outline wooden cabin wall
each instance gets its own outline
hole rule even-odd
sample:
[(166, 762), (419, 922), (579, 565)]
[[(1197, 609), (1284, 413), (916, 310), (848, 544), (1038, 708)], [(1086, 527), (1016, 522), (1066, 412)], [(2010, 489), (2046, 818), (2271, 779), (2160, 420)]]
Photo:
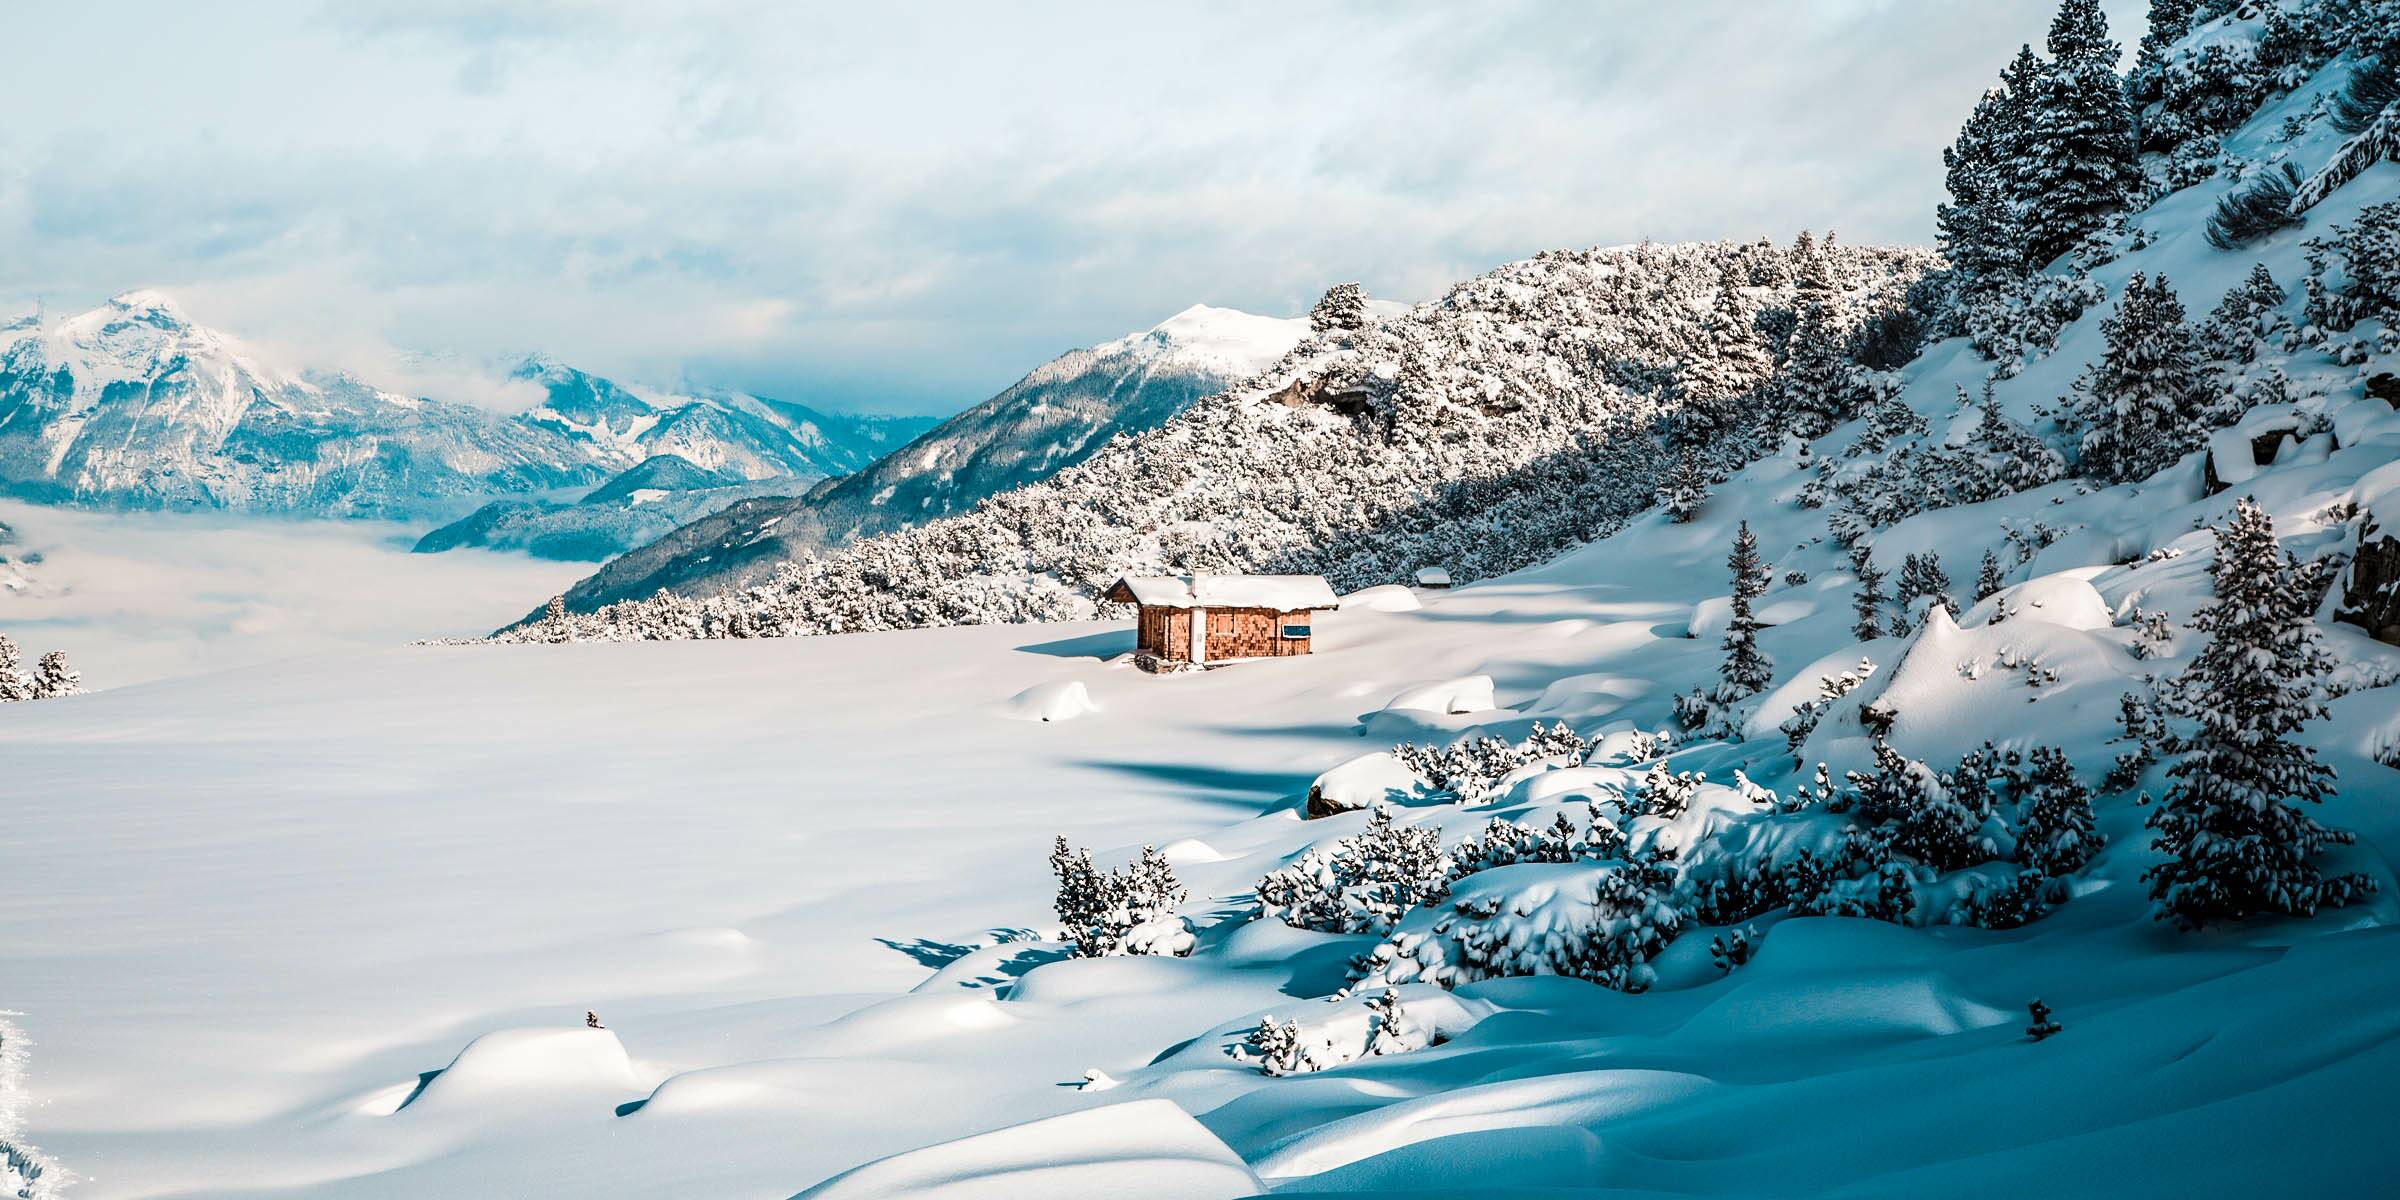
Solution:
[(1207, 653), (1210, 661), (1239, 658), (1293, 656), (1309, 653), (1309, 639), (1286, 639), (1281, 636), (1281, 628), (1285, 623), (1306, 624), (1311, 620), (1308, 612), (1281, 612), (1269, 609), (1207, 609), (1208, 631)]

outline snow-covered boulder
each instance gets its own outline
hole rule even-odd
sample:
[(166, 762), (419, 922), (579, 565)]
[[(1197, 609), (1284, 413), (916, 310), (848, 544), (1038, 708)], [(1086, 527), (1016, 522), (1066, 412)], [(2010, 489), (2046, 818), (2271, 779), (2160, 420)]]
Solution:
[(1341, 605), (1344, 610), (1364, 609), (1382, 612), (1406, 612), (1421, 609), (1421, 603), (1410, 589), (1397, 584), (1387, 584), (1367, 588), (1341, 596)]
[(1425, 683), (1408, 688), (1395, 695), (1384, 707), (1385, 711), (1454, 714), (1488, 711), (1496, 707), (1493, 681), (1489, 675), (1476, 675), (1462, 678)]
[(1424, 783), (1389, 751), (1381, 751), (1354, 758), (1316, 777), (1307, 793), (1306, 818), (1314, 819), (1367, 808), (1378, 802), (1401, 804), (1416, 796)]
[(1153, 1200), (1233, 1200), (1265, 1192), (1265, 1185), (1230, 1148), (1170, 1100), (1148, 1099), (1074, 1112), (898, 1154), (852, 1169), (801, 1194), (801, 1200), (1049, 1200), (1060, 1197), (1138, 1196)]
[(1041, 684), (1019, 693), (1008, 701), (1003, 713), (1012, 719), (1029, 721), (1058, 722), (1072, 720), (1098, 710), (1082, 681), (1066, 680)]

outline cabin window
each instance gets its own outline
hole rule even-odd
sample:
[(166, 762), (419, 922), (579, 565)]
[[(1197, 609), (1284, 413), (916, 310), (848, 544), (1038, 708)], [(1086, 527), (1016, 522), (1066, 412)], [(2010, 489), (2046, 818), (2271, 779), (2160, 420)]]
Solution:
[(1287, 623), (1282, 624), (1280, 636), (1284, 639), (1291, 640), (1304, 640), (1311, 637), (1311, 626), (1306, 623)]

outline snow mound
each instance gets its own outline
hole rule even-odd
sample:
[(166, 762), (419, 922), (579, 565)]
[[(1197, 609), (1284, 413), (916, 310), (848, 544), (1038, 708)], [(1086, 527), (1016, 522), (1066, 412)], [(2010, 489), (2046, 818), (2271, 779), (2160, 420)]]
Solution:
[(2113, 621), (2108, 605), (2099, 592), (2084, 578), (2077, 574), (2061, 573), (2033, 580), (2001, 593), (2011, 620), (2034, 620), (2075, 630), (2098, 630), (2111, 628)]
[(612, 1095), (637, 1094), (646, 1090), (613, 1030), (580, 1028), (526, 1028), (494, 1031), (473, 1039), (446, 1068), (435, 1074), (401, 1109), (410, 1110), (476, 1106), (548, 1095), (600, 1092)]
[(1152, 1099), (1070, 1113), (885, 1158), (848, 1171), (801, 1194), (801, 1200), (861, 1200), (905, 1196), (921, 1200), (1049, 1200), (1059, 1197), (1139, 1196), (1152, 1200), (1234, 1200), (1263, 1192), (1264, 1185), (1232, 1150), (1169, 1100)]
[(1443, 714), (1456, 714), (1488, 711), (1496, 707), (1493, 680), (1489, 675), (1476, 675), (1462, 678), (1425, 683), (1408, 688), (1395, 695), (1382, 709), (1388, 712), (1429, 712)]
[(1359, 590), (1340, 597), (1344, 609), (1365, 609), (1382, 612), (1406, 612), (1420, 610), (1421, 603), (1412, 591), (1401, 585), (1385, 584)]
[(1066, 680), (1037, 685), (1017, 694), (1005, 705), (1004, 714), (1010, 718), (1023, 721), (1061, 722), (1075, 719), (1098, 710), (1082, 681)]
[(1852, 1045), (1907, 1038), (1944, 1036), (2012, 1021), (2016, 1015), (1967, 999), (1940, 973), (1920, 968), (1874, 970), (1845, 965), (1843, 969), (1785, 976), (1761, 972), (1743, 976), (1724, 996), (1693, 1016), (1673, 1037), (1690, 1048), (1730, 1049), (1744, 1045), (1784, 1052), (1805, 1045)]
[[(1687, 634), (1694, 638), (1713, 638), (1721, 636), (1729, 625), (1731, 614), (1731, 596), (1717, 596), (1700, 602), (1694, 606), (1693, 614), (1687, 625)], [(1762, 627), (1773, 627), (1798, 621), (1814, 613), (1817, 606), (1813, 601), (1796, 595), (1765, 600), (1754, 607), (1754, 618)]]
[(1532, 707), (1531, 712), (1547, 714), (1612, 711), (1623, 703), (1647, 695), (1655, 687), (1650, 681), (1619, 673), (1585, 673), (1560, 678), (1549, 684)]
[(1308, 789), (1307, 814), (1313, 818), (1366, 808), (1378, 802), (1404, 803), (1418, 792), (1423, 782), (1389, 751), (1379, 751), (1352, 759), (1318, 776)]

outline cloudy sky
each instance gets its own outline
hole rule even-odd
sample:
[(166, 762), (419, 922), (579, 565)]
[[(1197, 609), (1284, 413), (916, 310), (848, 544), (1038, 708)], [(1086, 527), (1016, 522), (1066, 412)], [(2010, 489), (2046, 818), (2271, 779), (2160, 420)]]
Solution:
[[(483, 356), (537, 348), (608, 374), (736, 387), (843, 407), (945, 412), (980, 399), (1056, 352), (1149, 325), (1194, 302), (1292, 314), (1332, 281), (1362, 279), (1374, 295), (1426, 299), (1454, 280), (1544, 248), (1655, 239), (1774, 236), (1833, 226), (1846, 241), (1929, 241), (1942, 143), (2018, 42), (2041, 40), (2051, 0), (1618, 0), (1598, 3), (804, 4), (628, 0), (180, 0), (13, 6), (0, 91), (0, 300), (80, 308), (134, 284), (168, 289), (195, 315), (300, 358), (358, 364), (395, 345)], [(2119, 38), (2136, 38), (2142, 0), (2109, 0)]]

